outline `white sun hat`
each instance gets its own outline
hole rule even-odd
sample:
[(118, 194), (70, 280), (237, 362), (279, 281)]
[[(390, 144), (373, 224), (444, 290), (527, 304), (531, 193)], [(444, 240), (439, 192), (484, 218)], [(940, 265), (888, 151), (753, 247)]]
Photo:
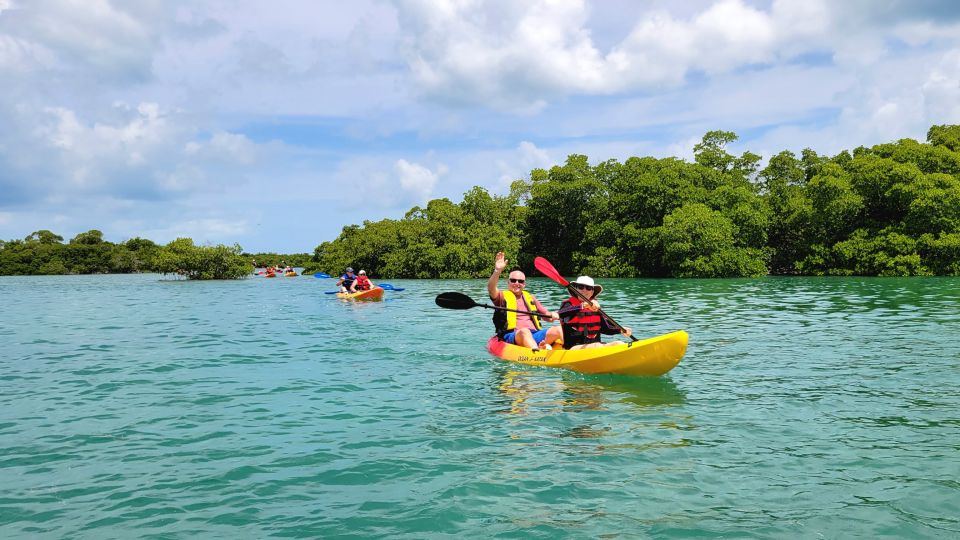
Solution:
[(580, 276), (570, 284), (572, 285), (577, 284), (587, 285), (594, 288), (594, 297), (598, 296), (602, 292), (603, 288), (602, 286), (594, 282), (593, 278), (586, 276)]

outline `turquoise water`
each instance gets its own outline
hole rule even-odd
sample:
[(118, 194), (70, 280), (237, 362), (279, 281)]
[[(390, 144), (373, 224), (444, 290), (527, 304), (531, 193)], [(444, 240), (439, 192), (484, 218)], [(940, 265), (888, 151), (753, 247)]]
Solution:
[[(404, 292), (387, 292), (383, 303), (347, 303), (327, 294), (332, 282), (308, 277), (217, 282), (164, 282), (157, 275), (0, 278), (0, 340), (6, 353), (0, 360), (0, 538), (21, 538), (506, 537), (510, 538), (765, 537), (957, 537), (960, 532), (960, 279), (911, 279), (605, 280), (605, 310), (643, 337), (686, 328), (692, 341), (680, 366), (662, 378), (591, 376), (504, 363), (487, 356), (482, 347), (492, 328), (489, 310), (444, 311), (432, 303), (436, 293), (456, 290), (484, 302), (485, 281), (390, 281)], [(533, 279), (528, 287), (549, 306), (559, 305), (562, 290), (549, 280)]]

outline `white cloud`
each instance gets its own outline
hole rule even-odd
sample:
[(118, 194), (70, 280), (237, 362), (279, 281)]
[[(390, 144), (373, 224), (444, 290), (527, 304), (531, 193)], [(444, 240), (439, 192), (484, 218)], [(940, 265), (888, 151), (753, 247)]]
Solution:
[(154, 238), (174, 239), (178, 237), (189, 237), (195, 239), (219, 239), (224, 242), (231, 243), (229, 239), (238, 237), (249, 230), (249, 224), (244, 220), (232, 220), (209, 218), (205, 219), (196, 219), (183, 221), (166, 228), (152, 229), (146, 232)]
[[(722, 0), (688, 19), (677, 19), (665, 10), (647, 14), (637, 21), (629, 35), (605, 54), (596, 47), (587, 24), (589, 8), (583, 0), (541, 1), (519, 4), (462, 2), (426, 3), (415, 1), (401, 3), (400, 13), (406, 29), (406, 56), (417, 84), (432, 99), (462, 104), (483, 103), (493, 107), (529, 112), (543, 109), (548, 98), (568, 94), (604, 94), (677, 85), (693, 70), (719, 74), (750, 64), (771, 62), (783, 55), (793, 55), (825, 47), (817, 41), (829, 25), (829, 14), (822, 2), (811, 2), (800, 8), (794, 3), (776, 2), (769, 12), (746, 5), (740, 0)], [(513, 18), (495, 16), (497, 10), (506, 10)]]
[(382, 211), (397, 211), (402, 212), (414, 205), (424, 204), (432, 197), (440, 179), (448, 173), (449, 167), (442, 163), (429, 166), (403, 159), (393, 159), (383, 156), (354, 156), (337, 162), (335, 171), (330, 178), (331, 190), (328, 195), (336, 201), (335, 206), (345, 207), (354, 211), (367, 210), (374, 207)]
[[(189, 223), (200, 231), (239, 231), (245, 218), (252, 224), (238, 235), (259, 240), (265, 250), (303, 233), (288, 225), (298, 219), (325, 231), (350, 222), (394, 216), (433, 197), (457, 198), (474, 184), (502, 193), (509, 182), (578, 152), (592, 161), (641, 155), (692, 157), (692, 147), (708, 129), (725, 129), (741, 134), (737, 147), (766, 154), (809, 146), (823, 153), (925, 134), (930, 125), (960, 121), (960, 11), (950, 2), (783, 0), (708, 0), (632, 2), (628, 0), (368, 0), (329, 4), (292, 0), (281, 11), (271, 4), (216, 0), (204, 3), (41, 0), (0, 2), (0, 210), (16, 218), (0, 222), (0, 237), (19, 237), (54, 223), (79, 231), (91, 228), (122, 230), (131, 219), (144, 219), (137, 231), (166, 231), (165, 223)], [(259, 214), (284, 216), (254, 223)]]
[(955, 42), (957, 36), (960, 35), (960, 25), (956, 24), (935, 24), (929, 21), (918, 21), (905, 23), (894, 28), (892, 34), (905, 42), (911, 46), (923, 46), (938, 41), (945, 41), (949, 43)]
[(945, 54), (939, 65), (932, 70), (921, 88), (923, 96), (925, 109), (925, 117), (928, 122), (940, 124), (960, 123), (960, 49), (955, 49)]
[(676, 20), (666, 13), (654, 14), (643, 19), (620, 46), (616, 47), (610, 56), (614, 69), (610, 76), (622, 81), (623, 87), (679, 83), (690, 70), (701, 70), (708, 73), (720, 73), (744, 64), (768, 62), (774, 59), (778, 42), (782, 38), (773, 17), (769, 14), (745, 5), (738, 0), (725, 0), (716, 4), (689, 21)]
[(532, 170), (538, 168), (548, 168), (557, 163), (550, 156), (548, 151), (539, 148), (534, 143), (527, 141), (522, 141), (518, 146), (515, 152), (510, 153), (496, 160), (497, 166), (500, 172), (498, 189), (508, 188), (514, 180), (528, 178)]
[(494, 107), (534, 112), (546, 103), (540, 96), (567, 85), (595, 85), (602, 64), (599, 52), (592, 46), (588, 33), (582, 26), (588, 16), (584, 2), (573, 0), (549, 2), (542, 1), (523, 4), (507, 1), (481, 3), (452, 1), (430, 2), (417, 0), (400, 3), (401, 28), (405, 31), (404, 52), (416, 82), (425, 93), (435, 99), (455, 103), (487, 102)]
[(693, 148), (702, 141), (702, 136), (692, 136), (670, 144), (666, 147), (665, 154), (667, 156), (674, 156), (692, 162), (694, 158)]
[[(264, 155), (274, 151), (268, 146), (257, 145), (244, 135), (218, 130), (208, 137), (203, 137), (191, 118), (180, 111), (163, 109), (158, 104), (145, 102), (132, 107), (119, 101), (107, 112), (90, 119), (80, 115), (92, 113), (59, 107), (47, 107), (37, 110), (29, 106), (20, 106), (6, 116), (14, 130), (0, 133), (0, 183), (11, 188), (8, 196), (21, 201), (50, 201), (83, 196), (106, 195), (123, 200), (152, 200), (186, 196), (207, 191), (221, 192), (245, 181), (244, 173)], [(23, 178), (31, 178), (28, 185), (17, 181)], [(4, 112), (0, 107), (0, 119)]]
[(44, 109), (47, 116), (34, 130), (35, 137), (47, 145), (49, 156), (60, 164), (60, 175), (71, 180), (74, 187), (81, 189), (112, 188), (132, 182), (142, 183), (149, 180), (149, 168), (164, 167), (170, 160), (172, 151), (178, 138), (189, 136), (176, 125), (169, 122), (156, 104), (144, 103), (133, 109), (120, 104), (124, 120), (114, 124), (95, 122), (91, 124), (81, 121), (75, 111), (59, 107), (51, 107)]
[(448, 168), (443, 164), (438, 164), (435, 171), (416, 163), (410, 163), (403, 159), (398, 159), (395, 164), (395, 173), (397, 174), (400, 186), (404, 191), (413, 196), (421, 203), (426, 202), (429, 198), (440, 177), (448, 172)]
[(521, 166), (530, 170), (537, 168), (541, 168), (546, 167), (553, 163), (547, 151), (538, 148), (534, 143), (527, 141), (522, 141), (518, 147), (520, 155), (520, 162)]
[(8, 35), (0, 34), (0, 73), (13, 74), (20, 76), (38, 68), (51, 68), (55, 61), (54, 55), (47, 49), (27, 40)]
[(185, 146), (185, 153), (190, 156), (201, 156), (208, 161), (233, 164), (249, 165), (256, 161), (257, 147), (247, 136), (222, 131), (218, 131), (206, 142), (189, 141)]
[(74, 2), (67, 0), (38, 0), (17, 5), (0, 13), (0, 31), (20, 39), (30, 48), (43, 50), (43, 58), (54, 58), (58, 68), (67, 71), (96, 73), (97, 78), (118, 81), (144, 81), (150, 76), (152, 52), (161, 28), (156, 22), (163, 19), (163, 8), (139, 14), (115, 6), (106, 0), (92, 0), (84, 2)]

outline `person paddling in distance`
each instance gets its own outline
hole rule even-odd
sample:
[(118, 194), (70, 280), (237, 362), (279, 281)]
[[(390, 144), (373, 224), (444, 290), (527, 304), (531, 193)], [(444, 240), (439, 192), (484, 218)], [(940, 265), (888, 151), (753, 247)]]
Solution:
[[(601, 347), (619, 344), (619, 341), (604, 343), (600, 341), (601, 334), (612, 335), (620, 333), (628, 337), (633, 333), (629, 327), (623, 327), (622, 331), (609, 323), (607, 319), (598, 313), (600, 306), (596, 299), (603, 289), (601, 285), (595, 283), (590, 276), (580, 276), (574, 281), (570, 283), (570, 287), (577, 289), (588, 301), (583, 301), (576, 295), (564, 301), (558, 311), (561, 321), (563, 348), (572, 350)], [(552, 340), (546, 343), (553, 344)]]
[(343, 293), (350, 292), (354, 292), (353, 287), (354, 283), (358, 276), (355, 275), (352, 267), (347, 267), (344, 275), (340, 277), (336, 285), (340, 287), (340, 292)]
[(350, 288), (350, 292), (366, 291), (371, 289), (376, 286), (368, 278), (366, 274), (365, 270), (361, 269), (357, 275), (356, 279)]
[[(509, 309), (541, 313), (543, 320), (552, 321), (558, 319), (558, 314), (547, 310), (534, 296), (525, 290), (525, 274), (519, 270), (512, 270), (508, 276), (508, 286), (506, 291), (500, 291), (498, 287), (499, 279), (508, 262), (503, 252), (496, 253), (494, 270), (488, 281), (488, 295), (495, 305)], [(552, 341), (560, 337), (560, 327), (543, 328), (539, 316), (513, 312), (496, 310), (493, 317), (498, 337), (509, 343), (539, 351), (539, 344), (549, 338)]]

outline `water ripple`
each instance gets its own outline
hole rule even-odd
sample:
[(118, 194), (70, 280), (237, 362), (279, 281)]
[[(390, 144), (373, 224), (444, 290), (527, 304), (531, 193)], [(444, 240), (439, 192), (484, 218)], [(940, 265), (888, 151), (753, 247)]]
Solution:
[[(160, 282), (156, 276), (70, 276), (51, 278), (0, 278), (0, 297), (11, 310), (0, 324), (7, 350), (0, 364), (0, 533), (4, 538), (69, 537), (535, 537), (952, 537), (960, 534), (960, 419), (960, 362), (960, 279), (605, 280), (604, 308), (642, 336), (683, 328), (692, 335), (687, 357), (669, 376), (654, 379), (583, 375), (505, 364), (486, 356), (481, 347), (491, 330), (489, 310), (443, 311), (432, 303), (437, 293), (454, 289), (484, 300), (486, 280), (394, 282), (408, 289), (373, 303), (344, 303), (324, 294), (326, 280), (300, 279), (210, 283)], [(564, 293), (549, 280), (531, 278), (529, 286), (547, 306), (558, 306)]]

